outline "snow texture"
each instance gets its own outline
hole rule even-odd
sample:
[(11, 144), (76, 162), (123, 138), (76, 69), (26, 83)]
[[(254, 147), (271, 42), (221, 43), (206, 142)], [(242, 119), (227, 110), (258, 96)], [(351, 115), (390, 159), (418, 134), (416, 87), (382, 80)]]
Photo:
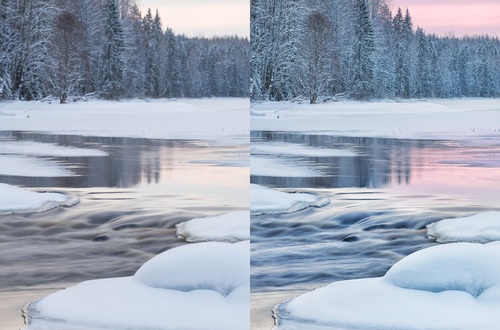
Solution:
[(428, 238), (435, 240), (440, 243), (461, 242), (470, 242), (485, 243), (495, 241), (500, 241), (500, 212), (496, 211), (489, 212), (485, 212), (466, 217), (453, 219), (447, 219), (429, 224), (427, 227), (427, 234)]
[(45, 156), (68, 157), (100, 157), (109, 155), (105, 152), (94, 149), (87, 149), (62, 146), (50, 143), (44, 143), (29, 141), (5, 141), (0, 143), (0, 154), (5, 155), (7, 154), (16, 155)]
[(118, 102), (114, 101), (101, 101), (79, 102), (64, 104), (52, 104), (45, 102), (25, 102), (17, 101), (3, 104), (2, 111), (10, 116), (4, 116), (0, 122), (0, 130), (33, 131), (75, 135), (126, 137), (136, 137), (166, 139), (178, 139), (205, 140), (224, 145), (235, 145), (248, 144), (249, 121), (248, 119), (249, 99), (241, 98), (209, 98), (211, 99), (153, 100), (148, 101), (140, 100), (134, 100)]
[(294, 159), (286, 159), (266, 157), (261, 157), (252, 155), (250, 159), (251, 169), (250, 167), (251, 175), (261, 176), (284, 177), (317, 177), (324, 176), (324, 174), (313, 168), (306, 162)]
[(284, 213), (293, 213), (309, 207), (321, 207), (330, 203), (329, 199), (323, 196), (319, 196), (307, 193), (288, 193), (282, 192), (255, 184), (250, 184), (251, 206), (251, 215), (275, 214)]
[(214, 242), (196, 243), (168, 250), (147, 262), (131, 277), (105, 279), (88, 281), (55, 293), (45, 298), (34, 302), (27, 307), (28, 323), (22, 330), (38, 330), (131, 329), (180, 330), (197, 329), (218, 330), (249, 329), (249, 271), (249, 241), (232, 244)]
[(33, 213), (44, 212), (48, 210), (62, 206), (70, 207), (80, 202), (77, 196), (69, 196), (58, 193), (42, 193), (34, 192), (21, 188), (1, 183), (0, 184), (0, 214), (29, 213)]
[(464, 140), (470, 137), (478, 137), (486, 135), (500, 135), (500, 99), (480, 99), (450, 100), (434, 99), (423, 101), (415, 101), (411, 100), (402, 102), (387, 101), (373, 102), (361, 102), (347, 101), (309, 105), (289, 102), (264, 102), (253, 105), (252, 111), (262, 116), (251, 116), (251, 122), (252, 130), (263, 131), (298, 132), (304, 133), (313, 132), (317, 134), (351, 136), (404, 138), (455, 139)]
[(218, 216), (205, 218), (199, 218), (177, 224), (177, 237), (185, 240), (189, 242), (215, 241), (222, 242), (236, 242), (250, 239), (250, 230), (249, 219), (250, 215), (249, 211), (235, 211)]
[(500, 321), (500, 264), (497, 259), (500, 254), (500, 244), (496, 242), (486, 244), (458, 243), (434, 246), (411, 254), (394, 265), (384, 277), (336, 282), (282, 303), (275, 308), (278, 324), (276, 329), (431, 329), (439, 330), (456, 329), (497, 329)]
[(75, 173), (65, 168), (58, 162), (48, 159), (31, 157), (19, 155), (0, 155), (0, 175), (31, 177), (66, 177), (75, 176)]

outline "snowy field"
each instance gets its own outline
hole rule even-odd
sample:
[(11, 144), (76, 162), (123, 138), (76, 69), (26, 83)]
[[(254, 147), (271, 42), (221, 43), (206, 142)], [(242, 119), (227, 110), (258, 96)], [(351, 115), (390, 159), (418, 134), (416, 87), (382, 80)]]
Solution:
[(33, 131), (66, 134), (123, 137), (139, 137), (155, 139), (197, 139), (232, 145), (237, 144), (244, 144), (248, 142), (249, 123), (248, 116), (249, 99), (240, 98), (211, 98), (207, 99), (158, 100), (145, 101), (141, 100), (121, 101), (123, 102), (99, 101), (79, 102), (67, 104), (60, 104), (44, 102), (12, 102), (0, 104), (0, 130), (17, 131)]
[(316, 134), (375, 137), (414, 138), (430, 138), (437, 139), (474, 137), (491, 134), (500, 136), (500, 99), (478, 99), (436, 100), (432, 99), (423, 101), (407, 101), (397, 102), (391, 101), (369, 102), (341, 102), (311, 105), (285, 102), (269, 102), (252, 104), (251, 125), (253, 131), (312, 132)]

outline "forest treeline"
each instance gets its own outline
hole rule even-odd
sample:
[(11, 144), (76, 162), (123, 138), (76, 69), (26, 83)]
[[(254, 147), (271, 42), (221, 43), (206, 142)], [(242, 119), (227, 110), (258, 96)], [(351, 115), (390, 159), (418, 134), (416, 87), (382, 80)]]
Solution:
[(250, 76), (250, 47), (248, 38), (230, 37), (188, 37), (176, 34), (169, 28), (164, 29), (159, 15), (149, 10), (143, 15), (133, 0), (0, 0), (0, 100), (18, 99), (23, 100), (36, 100), (51, 96), (58, 97), (63, 103), (70, 96), (94, 95), (101, 98), (112, 99), (143, 97), (157, 98), (218, 96), (225, 97), (248, 97)]
[(415, 28), (409, 11), (399, 9), (392, 15), (388, 0), (251, 0), (251, 47), (252, 51), (251, 96), (253, 100), (281, 100), (306, 99), (313, 103), (323, 100), (346, 98), (362, 100), (389, 98), (419, 98), (500, 97), (500, 43), (498, 37), (479, 36), (461, 37), (441, 37), (427, 33), (420, 27)]

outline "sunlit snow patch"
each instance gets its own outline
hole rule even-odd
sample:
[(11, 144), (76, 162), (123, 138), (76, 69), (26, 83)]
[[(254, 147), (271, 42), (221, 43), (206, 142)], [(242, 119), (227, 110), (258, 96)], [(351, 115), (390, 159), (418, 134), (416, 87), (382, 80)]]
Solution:
[(255, 184), (251, 184), (250, 188), (251, 202), (251, 214), (254, 215), (286, 213), (291, 213), (310, 207), (321, 207), (330, 203), (329, 199), (323, 196), (319, 196), (307, 193), (288, 193), (282, 192)]
[(212, 241), (227, 242), (236, 242), (250, 239), (249, 211), (233, 211), (219, 216), (193, 219), (176, 225), (178, 238), (182, 238), (190, 242)]
[(429, 238), (441, 243), (458, 242), (472, 242), (485, 243), (500, 240), (500, 212), (492, 211), (490, 212), (486, 212), (466, 217), (453, 219), (447, 219), (429, 224), (427, 227), (427, 235)]
[(77, 196), (69, 196), (58, 193), (40, 193), (5, 184), (0, 183), (0, 214), (27, 213), (35, 213), (42, 212), (61, 206), (72, 206), (80, 202)]
[(44, 330), (124, 329), (219, 330), (249, 329), (249, 241), (232, 244), (228, 243), (209, 242), (190, 244), (169, 250), (153, 258), (142, 266), (134, 276), (88, 281), (58, 292), (30, 304), (26, 309), (28, 324), (22, 330)]
[(87, 149), (62, 146), (51, 143), (44, 143), (29, 141), (5, 141), (0, 143), (0, 154), (18, 154), (36, 156), (45, 156), (68, 157), (90, 157), (107, 156), (108, 154), (103, 151), (95, 149)]
[(439, 330), (454, 329), (496, 329), (500, 323), (500, 245), (496, 242), (487, 244), (461, 243), (434, 246), (414, 253), (395, 264), (384, 277), (336, 282), (279, 304), (275, 309), (277, 320), (277, 329), (306, 329), (310, 330), (329, 329), (431, 329)]

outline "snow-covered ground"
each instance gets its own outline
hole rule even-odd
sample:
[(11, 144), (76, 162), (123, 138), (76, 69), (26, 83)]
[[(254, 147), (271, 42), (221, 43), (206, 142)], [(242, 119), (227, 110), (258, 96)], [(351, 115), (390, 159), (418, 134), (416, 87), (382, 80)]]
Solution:
[(320, 207), (329, 204), (330, 202), (328, 198), (307, 193), (290, 193), (282, 192), (255, 184), (250, 185), (251, 214), (254, 215), (273, 214), (282, 213), (292, 213), (310, 207)]
[(430, 239), (433, 239), (440, 243), (461, 242), (472, 242), (485, 243), (495, 241), (500, 241), (500, 212), (490, 211), (466, 217), (453, 219), (446, 219), (427, 225), (427, 234)]
[(487, 244), (458, 243), (434, 246), (411, 254), (394, 265), (384, 277), (336, 282), (284, 302), (276, 307), (279, 325), (275, 329), (306, 329), (310, 330), (331, 329), (431, 329), (439, 330), (478, 329), (495, 330), (500, 322), (500, 267), (498, 261), (500, 250), (500, 244), (495, 242)]
[(286, 102), (271, 102), (257, 103), (252, 106), (251, 124), (252, 130), (262, 131), (296, 132), (334, 135), (376, 137), (413, 138), (461, 138), (491, 134), (500, 136), (500, 99), (476, 99), (436, 100), (432, 99), (423, 101), (402, 101), (358, 102), (350, 101), (311, 105)]
[(193, 329), (222, 330), (249, 329), (249, 299), (250, 285), (249, 240), (235, 244), (214, 242), (194, 243), (169, 250), (148, 261), (132, 277), (114, 278), (88, 281), (55, 293), (45, 298), (34, 302), (27, 307), (28, 315), (28, 323), (23, 330), (140, 329)]
[(250, 215), (249, 211), (234, 211), (219, 216), (204, 218), (199, 218), (180, 223), (176, 225), (178, 238), (182, 238), (190, 242), (216, 241), (223, 242), (236, 242), (250, 239), (250, 229), (249, 222)]
[(208, 99), (156, 100), (145, 101), (141, 100), (134, 100), (118, 102), (102, 101), (77, 102), (63, 105), (45, 102), (18, 102), (0, 103), (0, 109), (2, 116), (0, 122), (0, 130), (17, 131), (35, 131), (62, 134), (122, 137), (135, 137), (169, 139), (200, 139), (230, 145), (248, 143), (249, 125), (249, 99), (239, 98), (212, 98)]
[(27, 213), (35, 213), (42, 212), (61, 206), (72, 206), (80, 202), (77, 196), (69, 196), (58, 193), (40, 193), (9, 185), (0, 183), (0, 214)]

